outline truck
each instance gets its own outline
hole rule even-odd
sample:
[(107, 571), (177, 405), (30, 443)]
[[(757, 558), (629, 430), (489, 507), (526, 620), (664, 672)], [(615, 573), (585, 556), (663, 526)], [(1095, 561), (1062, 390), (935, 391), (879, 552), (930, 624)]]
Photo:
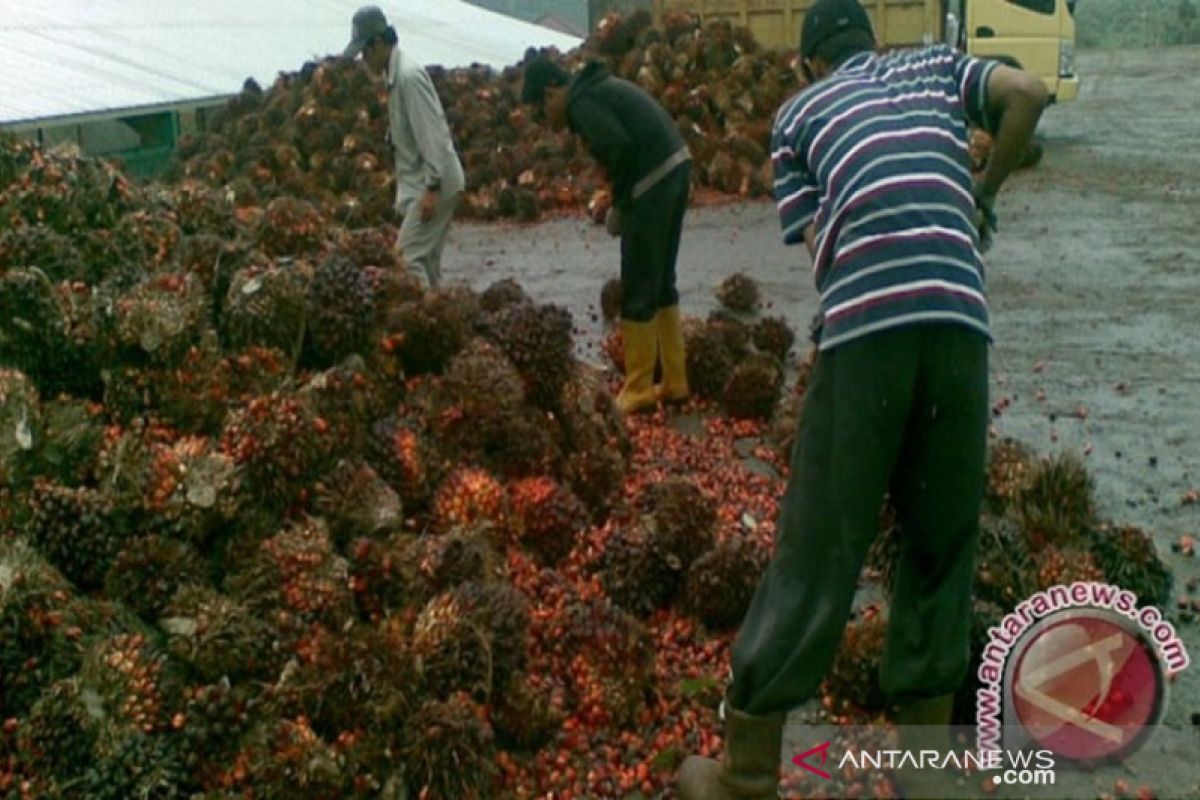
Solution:
[[(943, 42), (978, 57), (991, 58), (1036, 74), (1044, 81), (1053, 102), (1067, 102), (1077, 97), (1080, 81), (1075, 71), (1075, 0), (861, 0), (870, 17), (880, 45), (887, 49), (920, 46)], [(798, 47), (803, 16), (816, 0), (653, 0), (651, 10), (657, 24), (668, 13), (682, 11), (697, 14), (703, 22), (723, 20), (748, 28), (763, 46), (780, 49)]]

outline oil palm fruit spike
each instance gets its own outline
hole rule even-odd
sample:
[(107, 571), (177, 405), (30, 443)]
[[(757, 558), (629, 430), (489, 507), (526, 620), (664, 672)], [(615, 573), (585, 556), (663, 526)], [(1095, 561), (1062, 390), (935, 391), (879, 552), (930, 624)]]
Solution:
[(1034, 558), (1023, 535), (1015, 522), (1005, 517), (994, 517), (985, 515), (981, 519), (976, 571), (976, 594), (982, 600), (994, 603), (1010, 610), (1037, 590)]
[(1104, 524), (1091, 531), (1088, 538), (1089, 551), (1108, 583), (1130, 590), (1137, 596), (1139, 605), (1153, 605), (1161, 607), (1168, 605), (1171, 599), (1172, 577), (1171, 571), (1158, 555), (1151, 539), (1144, 531), (1134, 527), (1112, 527)]
[(434, 524), (443, 531), (458, 526), (468, 526), (478, 523), (489, 523), (498, 533), (508, 529), (508, 505), (503, 486), (485, 470), (471, 467), (460, 467), (449, 475), (438, 489), (433, 502)]
[(1103, 581), (1105, 577), (1103, 573), (1095, 563), (1090, 553), (1078, 547), (1061, 547), (1047, 544), (1037, 555), (1035, 560), (1037, 589), (1044, 590), (1054, 586), (1070, 585), (1076, 582), (1088, 582)]
[(81, 686), (98, 696), (108, 720), (121, 728), (148, 734), (168, 728), (172, 698), (169, 676), (166, 672), (167, 655), (157, 650), (141, 633), (135, 634), (119, 634), (97, 641), (85, 658), (80, 674)]
[(887, 616), (877, 608), (869, 607), (859, 612), (859, 618), (847, 627), (840, 648), (828, 675), (826, 684), (829, 691), (836, 700), (848, 702), (857, 708), (869, 711), (878, 711), (883, 709), (889, 701), (880, 684), (880, 670), (887, 630)]
[(311, 280), (311, 267), (305, 262), (276, 261), (266, 264), (254, 264), (234, 274), (222, 306), (221, 327), (224, 341), (232, 352), (255, 346), (279, 349), (290, 359), (295, 359), (303, 342), (306, 326), (308, 286)]
[(221, 440), (222, 451), (244, 470), (248, 485), (260, 496), (270, 501), (286, 503), (318, 476), (325, 467), (334, 444), (327, 421), (315, 415), (301, 397), (288, 393), (274, 392), (268, 395), (252, 398), (228, 415)]
[(412, 635), (412, 650), (417, 670), (425, 687), (437, 696), (444, 697), (453, 692), (465, 691), (482, 700), (489, 698), (506, 685), (511, 675), (523, 666), (527, 649), (529, 614), (525, 598), (509, 585), (466, 583), (431, 600), (416, 619)]
[(105, 590), (108, 597), (122, 601), (149, 623), (157, 620), (181, 586), (203, 582), (206, 578), (206, 566), (199, 552), (186, 543), (165, 538), (157, 534), (130, 539), (114, 560), (105, 578)]
[(560, 709), (554, 707), (544, 680), (538, 677), (522, 672), (513, 674), (504, 690), (499, 692), (492, 709), (492, 720), (498, 740), (504, 746), (526, 752), (536, 752), (548, 743), (562, 724), (564, 715)]
[(183, 688), (182, 726), (178, 731), (186, 745), (183, 749), (188, 763), (194, 774), (203, 775), (224, 767), (232, 759), (238, 748), (242, 737), (262, 715), (262, 695), (246, 682), (233, 683), (226, 677), (211, 683)]
[(285, 670), (275, 688), (273, 702), (288, 718), (300, 715), (309, 720), (318, 734), (334, 740), (343, 732), (357, 729), (385, 730), (403, 721), (415, 703), (417, 678), (406, 640), (384, 626), (360, 623), (344, 631), (317, 628), (306, 642), (296, 667)]
[(500, 537), (489, 525), (484, 523), (471, 526), (457, 527), (447, 532), (414, 540), (406, 549), (398, 550), (394, 547), (402, 542), (394, 542), (391, 549), (393, 561), (399, 561), (398, 568), (403, 574), (403, 582), (409, 603), (424, 603), (437, 594), (452, 590), (466, 583), (500, 583), (504, 576), (504, 561), (495, 544)]
[(315, 267), (308, 292), (307, 324), (308, 348), (311, 363), (317, 366), (330, 366), (351, 354), (365, 352), (368, 334), (374, 318), (375, 293), (369, 277), (357, 264), (347, 258), (329, 255)]
[(639, 617), (644, 617), (671, 604), (682, 585), (686, 570), (682, 560), (659, 543), (654, 527), (646, 525), (634, 525), (622, 529), (610, 539), (601, 561), (601, 582), (607, 595), (614, 604)]
[(112, 306), (113, 323), (118, 356), (132, 364), (150, 363), (167, 367), (176, 367), (186, 352), (199, 338), (210, 317), (209, 296), (198, 277), (187, 273), (173, 273), (148, 277), (131, 290), (117, 297)]
[(105, 748), (107, 752), (91, 763), (84, 776), (82, 784), (83, 795), (93, 800), (124, 800), (135, 797), (152, 797), (164, 800), (185, 800), (193, 795), (195, 787), (183, 755), (174, 738), (167, 734), (127, 733), (119, 736), (116, 742)]
[(476, 302), (473, 297), (465, 297), (462, 292), (446, 289), (438, 289), (430, 292), (420, 299), (404, 303), (394, 310), (386, 323), (388, 335), (384, 346), (397, 357), (406, 374), (442, 373), (449, 362), (466, 344), (476, 311)]
[(733, 373), (734, 360), (723, 335), (718, 331), (701, 324), (685, 326), (686, 365), (689, 388), (703, 399), (720, 401), (723, 397), (726, 385)]
[(497, 311), (510, 305), (519, 304), (529, 304), (533, 301), (522, 286), (511, 277), (493, 282), (480, 296), (480, 307), (483, 312), (488, 313)]
[(753, 351), (753, 327), (735, 313), (725, 308), (717, 308), (710, 313), (705, 323), (707, 327), (721, 335), (735, 362), (740, 362), (749, 356)]
[(536, 477), (520, 480), (510, 484), (508, 491), (515, 536), (520, 545), (535, 555), (542, 564), (553, 565), (566, 556), (574, 546), (579, 535), (589, 524), (589, 513), (580, 499), (569, 489), (560, 485), (549, 477)]
[(39, 474), (67, 485), (77, 485), (83, 483), (94, 475), (104, 436), (103, 409), (88, 401), (64, 395), (42, 402), (41, 410), (43, 439), (37, 453), (37, 470)]
[(650, 487), (642, 502), (654, 519), (656, 544), (662, 553), (679, 561), (683, 570), (687, 570), (695, 559), (712, 548), (715, 542), (715, 530), (717, 519), (717, 504), (695, 483), (685, 478), (671, 478)]
[(1026, 488), (1036, 465), (1036, 458), (1028, 447), (1008, 437), (994, 443), (989, 447), (985, 496), (992, 513), (1004, 513), (1014, 502)]
[(758, 307), (760, 300), (760, 290), (757, 282), (742, 272), (736, 272), (723, 280), (718, 286), (715, 293), (718, 301), (725, 307), (737, 313), (753, 313)]
[(730, 416), (740, 419), (769, 419), (776, 407), (783, 383), (782, 371), (772, 357), (755, 354), (735, 367), (724, 390), (723, 399), (723, 408)]
[(561, 405), (563, 387), (572, 375), (574, 364), (573, 322), (569, 311), (559, 306), (551, 305), (511, 305), (486, 317), (485, 324), (485, 335), (499, 346), (523, 377), (529, 402), (542, 410), (557, 411)]
[(54, 681), (76, 674), (82, 654), (80, 641), (83, 633), (76, 608), (81, 601), (73, 595), (70, 585), (51, 565), (24, 540), (17, 538), (0, 544), (0, 673), (3, 677), (3, 692), (0, 696), (0, 712), (6, 717), (23, 715), (45, 687)]
[(619, 320), (622, 301), (622, 284), (619, 277), (610, 277), (603, 285), (600, 297), (600, 307), (603, 319), (606, 323), (612, 324)]
[(795, 333), (782, 316), (770, 316), (759, 320), (752, 329), (752, 338), (755, 346), (759, 351), (778, 358), (781, 362), (786, 360), (795, 342)]
[(444, 701), (428, 700), (415, 711), (406, 728), (401, 753), (404, 761), (407, 786), (414, 796), (434, 798), (461, 798), (465, 800), (480, 800), (493, 796), (497, 773), (493, 758), (495, 748), (494, 734), (483, 709), (465, 693), (456, 693)]
[(66, 577), (81, 588), (88, 590), (99, 588), (110, 565), (127, 540), (130, 530), (127, 517), (115, 508), (110, 498), (98, 490), (84, 487), (72, 488), (38, 478), (29, 497), (32, 511), (28, 532), (30, 540)]
[(15, 370), (0, 368), (0, 484), (11, 486), (25, 486), (35, 468), (34, 460), (43, 443), (44, 431), (39, 396), (36, 388), (24, 374)]
[(98, 722), (85, 704), (78, 679), (58, 681), (48, 688), (34, 704), (19, 730), (18, 747), (27, 762), (39, 765), (44, 771), (60, 780), (67, 780), (79, 776), (92, 761)]
[(256, 235), (256, 244), (273, 257), (306, 255), (316, 251), (321, 246), (326, 225), (317, 209), (307, 202), (293, 197), (282, 196), (274, 199), (268, 204), (262, 217)]
[(1051, 457), (1044, 457), (1033, 468), (1026, 484), (1016, 497), (1016, 508), (1024, 532), (1035, 551), (1048, 544), (1062, 546), (1079, 542), (1096, 517), (1092, 480), (1080, 458), (1073, 453), (1062, 453)]
[(382, 537), (400, 530), (403, 523), (402, 501), (396, 491), (379, 477), (375, 470), (364, 462), (341, 459), (313, 485), (312, 500), (313, 508), (329, 525), (331, 536), (336, 544), (341, 545), (361, 537)]
[(752, 543), (739, 539), (732, 539), (720, 543), (692, 563), (686, 576), (683, 594), (683, 609), (712, 630), (726, 630), (738, 626), (746, 614), (764, 568), (763, 554), (757, 553)]
[(181, 586), (157, 623), (166, 636), (168, 651), (203, 681), (217, 681), (224, 677), (234, 680), (269, 675), (279, 662), (282, 654), (276, 652), (270, 622), (244, 604), (205, 585)]
[(336, 628), (346, 623), (352, 615), (353, 601), (349, 586), (349, 574), (347, 561), (335, 552), (325, 524), (319, 518), (297, 520), (275, 535), (262, 541), (257, 551), (244, 563), (237, 565), (226, 581), (226, 588), (231, 596), (246, 603), (254, 611), (269, 615), (285, 633), (290, 633), (312, 622), (319, 622)]
[(426, 507), (441, 478), (444, 468), (422, 422), (410, 415), (397, 415), (383, 418), (372, 424), (368, 452), (369, 461), (387, 483), (399, 494), (405, 509), (414, 511)]

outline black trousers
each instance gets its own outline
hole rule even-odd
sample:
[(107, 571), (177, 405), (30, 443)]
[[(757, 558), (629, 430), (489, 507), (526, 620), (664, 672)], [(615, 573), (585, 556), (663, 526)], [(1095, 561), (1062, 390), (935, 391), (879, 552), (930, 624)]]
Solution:
[(623, 215), (621, 242), (622, 319), (637, 322), (647, 322), (653, 319), (659, 309), (679, 304), (679, 297), (676, 285), (676, 266), (685, 212), (687, 208), (690, 188), (690, 161), (677, 167), (650, 189), (634, 201), (632, 207)]
[(988, 403), (987, 340), (964, 325), (916, 325), (869, 335), (819, 354), (806, 397), (777, 529), (776, 551), (760, 584), (733, 648), (732, 704), (751, 715), (787, 711), (812, 698), (830, 666), (847, 623), (866, 552), (877, 535), (879, 514), (885, 489), (891, 491), (901, 529), (902, 553), (896, 576), (881, 678), (883, 687), (895, 699), (928, 697), (955, 691), (967, 674), (972, 581), (984, 477)]

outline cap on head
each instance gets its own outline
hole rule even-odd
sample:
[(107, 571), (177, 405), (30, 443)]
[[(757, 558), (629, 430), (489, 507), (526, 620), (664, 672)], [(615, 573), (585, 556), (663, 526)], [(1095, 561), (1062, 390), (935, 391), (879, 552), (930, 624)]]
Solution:
[(803, 59), (811, 59), (817, 49), (823, 42), (844, 31), (854, 29), (864, 31), (873, 35), (873, 30), (868, 16), (858, 0), (818, 0), (806, 13), (802, 26), (800, 54)]
[(377, 6), (363, 6), (356, 11), (352, 19), (352, 39), (342, 55), (346, 58), (353, 58), (360, 54), (370, 41), (376, 37), (384, 34), (388, 29), (388, 23), (382, 10)]
[(525, 69), (522, 91), (522, 102), (539, 106), (544, 103), (547, 88), (567, 85), (570, 81), (569, 73), (549, 59), (544, 57), (535, 58)]

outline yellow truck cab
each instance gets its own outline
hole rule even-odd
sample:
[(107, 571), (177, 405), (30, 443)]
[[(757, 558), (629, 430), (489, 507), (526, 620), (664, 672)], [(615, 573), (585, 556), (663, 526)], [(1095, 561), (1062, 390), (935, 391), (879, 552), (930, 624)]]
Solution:
[[(1058, 102), (1070, 101), (1078, 94), (1079, 80), (1074, 71), (1075, 30), (1074, 9), (1077, 0), (861, 0), (872, 20), (880, 44), (886, 48), (912, 47), (944, 41), (977, 56), (995, 58), (1042, 77), (1052, 98)], [(653, 15), (658, 22), (667, 11), (686, 11), (698, 14), (703, 21), (723, 19), (749, 28), (762, 45), (774, 48), (797, 48), (803, 15), (815, 0), (653, 0)]]

